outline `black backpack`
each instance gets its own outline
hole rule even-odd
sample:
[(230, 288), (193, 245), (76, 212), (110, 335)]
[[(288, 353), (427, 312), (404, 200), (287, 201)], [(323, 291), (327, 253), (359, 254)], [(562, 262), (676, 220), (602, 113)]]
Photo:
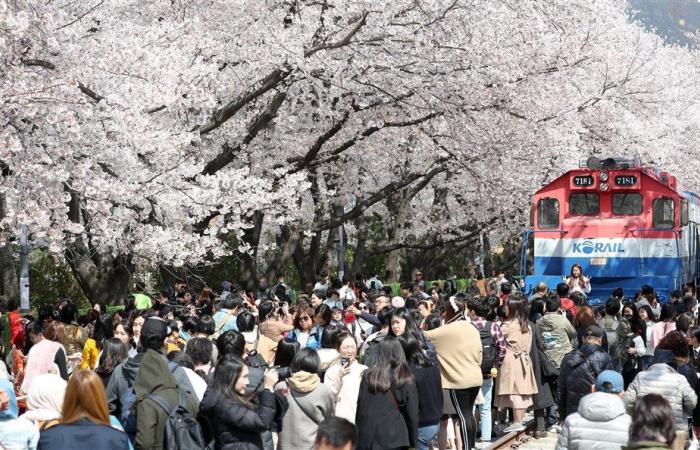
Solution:
[(482, 360), (481, 367), (483, 375), (490, 375), (491, 369), (495, 367), (496, 358), (497, 354), (494, 339), (491, 333), (492, 322), (487, 321), (482, 329), (478, 329), (480, 338), (482, 345)]
[(174, 408), (162, 397), (156, 394), (151, 394), (146, 397), (151, 400), (168, 414), (168, 416), (165, 428), (163, 450), (189, 449), (194, 450), (204, 450), (208, 448), (200, 425), (196, 418), (192, 416), (186, 407), (186, 398), (182, 389), (179, 389), (179, 402)]

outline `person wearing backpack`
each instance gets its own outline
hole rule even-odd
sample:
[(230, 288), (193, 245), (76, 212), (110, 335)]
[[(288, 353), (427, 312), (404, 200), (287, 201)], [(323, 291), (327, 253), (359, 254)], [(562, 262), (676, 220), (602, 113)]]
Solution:
[[(203, 439), (196, 441), (178, 439), (168, 434), (177, 433), (177, 430), (167, 430), (169, 423), (174, 414), (179, 414), (175, 409), (182, 407), (186, 410), (195, 427), (194, 434), (196, 438), (198, 424), (194, 418), (198, 411), (198, 405), (196, 399), (179, 390), (176, 380), (169, 369), (166, 361), (159, 352), (152, 350), (147, 350), (143, 358), (134, 383), (134, 389), (136, 396), (135, 406), (137, 429), (134, 445), (135, 449), (170, 450), (176, 450), (171, 444), (175, 438), (177, 443), (176, 448), (185, 448), (193, 450), (204, 447)], [(199, 435), (201, 439), (201, 429)]]
[[(149, 317), (143, 324), (137, 355), (116, 366), (107, 386), (106, 391), (110, 414), (118, 418), (129, 437), (133, 441), (136, 435), (136, 415), (133, 407), (137, 398), (134, 388), (134, 384), (144, 357), (147, 350), (155, 350), (166, 361), (163, 351), (165, 347), (165, 341), (169, 334), (167, 325), (164, 320), (157, 317)], [(184, 369), (173, 363), (166, 363), (168, 370), (176, 380), (178, 387), (192, 397), (196, 395), (188, 376)]]
[(220, 304), (220, 309), (212, 316), (215, 323), (215, 330), (211, 337), (212, 340), (216, 340), (221, 334), (231, 330), (238, 331), (236, 320), (243, 304), (242, 298), (232, 295), (229, 291), (229, 295), (224, 298), (223, 295)]
[(481, 365), (483, 380), (481, 391), (484, 400), (479, 406), (481, 442), (486, 443), (491, 441), (492, 427), (491, 412), (494, 378), (494, 374), (503, 362), (506, 352), (506, 343), (498, 323), (487, 321), (484, 317), (489, 314), (489, 306), (481, 299), (476, 297), (467, 300), (467, 306), (469, 318), (479, 333), (482, 346), (482, 361)]
[(619, 340), (619, 336), (617, 332), (620, 323), (621, 303), (619, 299), (611, 296), (606, 302), (605, 307), (605, 315), (599, 324), (605, 333), (608, 346), (607, 350), (613, 361), (613, 366), (618, 372), (622, 369), (621, 364), (615, 361), (618, 350), (618, 345), (623, 345)]

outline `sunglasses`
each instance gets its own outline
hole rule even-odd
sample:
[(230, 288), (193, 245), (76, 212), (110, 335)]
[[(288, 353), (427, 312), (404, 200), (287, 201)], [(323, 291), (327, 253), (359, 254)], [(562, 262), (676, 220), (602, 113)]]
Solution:
[(308, 316), (303, 316), (305, 317), (299, 317), (300, 322), (301, 321), (305, 321), (310, 320), (312, 319)]
[(361, 305), (360, 308), (362, 310), (369, 310), (369, 307), (365, 305)]

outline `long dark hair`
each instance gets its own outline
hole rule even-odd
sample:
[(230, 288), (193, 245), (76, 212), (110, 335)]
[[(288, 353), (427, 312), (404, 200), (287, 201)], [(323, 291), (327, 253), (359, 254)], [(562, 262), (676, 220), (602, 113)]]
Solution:
[(114, 368), (128, 358), (128, 347), (123, 341), (117, 338), (110, 338), (103, 341), (103, 347), (98, 366), (95, 371), (98, 375), (105, 376), (111, 374)]
[(637, 399), (633, 409), (632, 418), (632, 422), (629, 431), (629, 441), (633, 442), (648, 441), (658, 436), (665, 439), (665, 444), (670, 445), (674, 440), (676, 435), (673, 411), (668, 401), (658, 394), (648, 394), (645, 396)]
[(633, 313), (632, 318), (628, 319), (631, 331), (635, 334), (641, 337), (644, 343), (646, 344), (646, 322), (642, 321), (639, 315), (636, 305), (635, 306), (632, 302), (623, 304), (623, 315), (625, 308), (629, 308)]
[(423, 367), (431, 367), (433, 364), (423, 351), (421, 347), (421, 343), (411, 334), (404, 333), (403, 335), (398, 338), (404, 352), (407, 363), (412, 366)]
[[(579, 264), (573, 264), (571, 268), (569, 280), (569, 285), (570, 289), (573, 289), (574, 285), (574, 281), (576, 281), (582, 289), (585, 285), (583, 267)], [(579, 268), (579, 277), (574, 277), (573, 272), (575, 268)]]
[(377, 353), (376, 364), (373, 368), (366, 370), (363, 374), (364, 379), (368, 386), (370, 392), (375, 393), (379, 392), (384, 393), (388, 392), (393, 388), (401, 387), (413, 381), (413, 378), (406, 362), (404, 351), (398, 339), (388, 335), (384, 340), (377, 345)]
[(247, 406), (252, 407), (252, 403), (250, 397), (242, 397), (235, 391), (234, 386), (241, 374), (243, 369), (246, 365), (242, 358), (229, 354), (220, 359), (214, 371), (214, 375), (211, 385), (212, 389), (216, 390), (219, 395), (225, 396), (235, 401), (242, 403)]
[(277, 347), (275, 354), (274, 365), (281, 367), (289, 367), (291, 364), (295, 356), (300, 350), (300, 345), (298, 341), (286, 339), (284, 339), (278, 342)]
[(529, 323), (526, 315), (525, 308), (525, 304), (520, 297), (513, 296), (508, 298), (507, 303), (507, 309), (508, 313), (507, 318), (510, 319), (517, 320), (519, 324), (522, 333), (529, 333)]
[(112, 322), (112, 316), (107, 313), (99, 315), (99, 316), (95, 322), (93, 333), (93, 338), (95, 341), (98, 349), (103, 349), (103, 345), (104, 341), (113, 337), (114, 328)]

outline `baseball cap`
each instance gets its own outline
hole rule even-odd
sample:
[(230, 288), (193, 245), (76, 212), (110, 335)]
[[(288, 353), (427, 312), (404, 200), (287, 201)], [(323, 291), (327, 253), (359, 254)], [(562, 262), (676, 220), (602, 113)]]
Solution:
[(170, 334), (170, 330), (167, 323), (162, 319), (158, 317), (149, 317), (144, 323), (142, 328), (141, 333), (142, 338), (147, 339), (152, 338), (158, 338), (159, 340), (163, 340)]
[(595, 325), (592, 325), (585, 329), (585, 337), (597, 337), (602, 338), (604, 335), (604, 331), (599, 327)]
[(615, 371), (611, 370), (605, 370), (598, 375), (595, 386), (597, 391), (617, 394), (624, 390), (624, 385), (623, 378), (621, 374)]

